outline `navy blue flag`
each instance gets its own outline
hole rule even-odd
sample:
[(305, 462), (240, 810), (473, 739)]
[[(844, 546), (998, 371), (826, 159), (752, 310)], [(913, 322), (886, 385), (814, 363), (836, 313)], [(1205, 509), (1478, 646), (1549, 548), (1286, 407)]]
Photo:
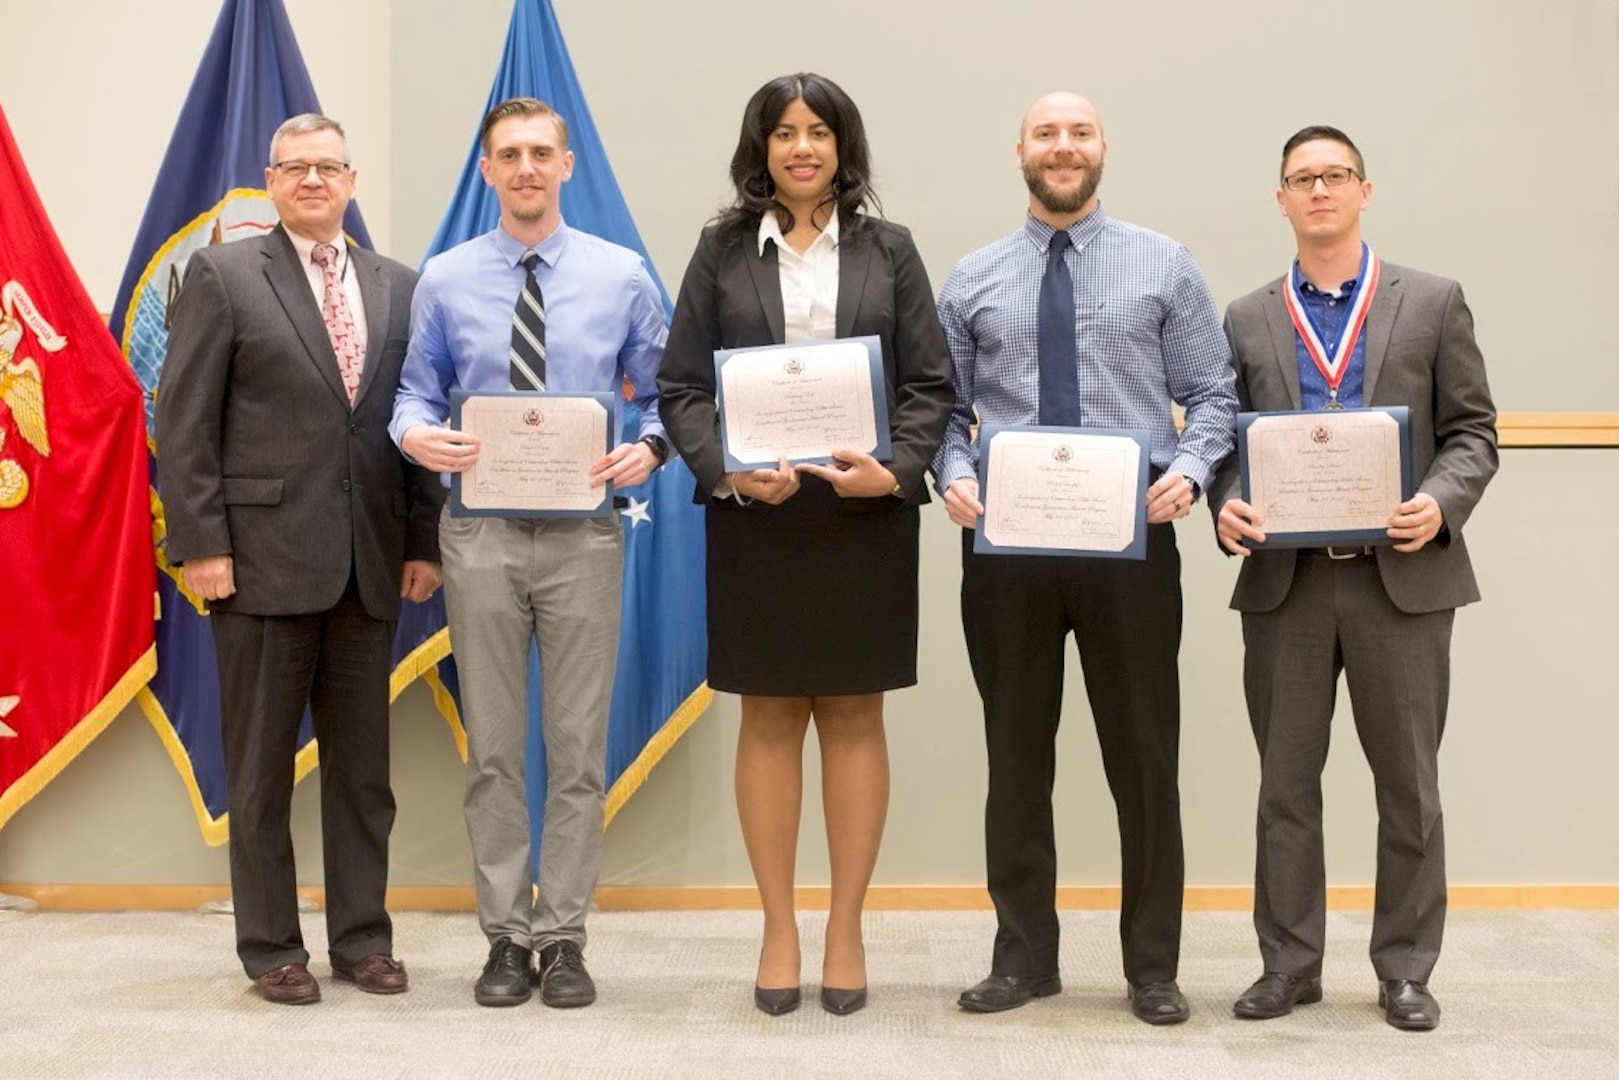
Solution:
[[(691, 502), (695, 480), (685, 464), (673, 460), (640, 487), (623, 489), (629, 505), (622, 515), (626, 542), (620, 642), (608, 733), (606, 817), (610, 821), (661, 758), (713, 699), (706, 682), (706, 621), (702, 509)], [(671, 307), (619, 189), (574, 70), (550, 0), (517, 0), (486, 110), (511, 97), (535, 97), (548, 103), (566, 120), (576, 165), (561, 200), (568, 225), (639, 252), (664, 298), (666, 313)], [(451, 203), (429, 249), (428, 258), (494, 228), (499, 216), (497, 199), (477, 167), (482, 151), (475, 123), (472, 145)], [(542, 829), (546, 776), (540, 726), (540, 675), (536, 651), (529, 661), (528, 799), (536, 860)], [(639, 430), (639, 411), (625, 406), (623, 438), (631, 441)], [(452, 660), (439, 665), (445, 683), (453, 685)]]
[[(168, 310), (178, 291), (187, 260), (198, 248), (267, 233), (279, 220), (263, 184), (270, 139), (284, 119), (321, 110), (281, 0), (226, 0), (183, 106), (135, 240), (109, 325), (146, 393), (149, 431), (153, 398), (168, 346)], [(184, 590), (177, 570), (163, 557), (165, 531), (160, 492), (153, 489), (161, 613), (157, 628), (158, 673), (137, 698), (188, 786), (204, 839), (215, 846), (227, 841), (227, 801), (216, 662), (211, 627), (201, 600)], [(406, 603), (395, 644), (394, 696), (418, 674), (427, 673), (448, 650), (441, 599), (426, 606)], [(300, 734), (296, 775), (301, 779), (317, 762), (308, 715)], [(372, 246), (356, 204), (350, 205), (343, 225), (356, 245)], [(448, 696), (435, 684), (441, 703)]]

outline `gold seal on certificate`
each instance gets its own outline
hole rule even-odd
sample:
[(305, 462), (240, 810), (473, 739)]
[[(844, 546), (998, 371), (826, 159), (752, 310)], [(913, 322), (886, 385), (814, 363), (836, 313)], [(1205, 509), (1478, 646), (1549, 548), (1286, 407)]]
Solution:
[(1243, 414), (1239, 417), (1239, 443), (1245, 499), (1263, 514), (1268, 546), (1318, 545), (1342, 541), (1387, 543), (1388, 518), (1409, 492), (1408, 411), (1404, 407), (1387, 409), (1330, 409), (1321, 411)]
[(1145, 482), (1151, 438), (1146, 433), (1080, 428), (986, 426), (981, 441), (980, 498), (985, 510), (975, 540), (975, 551), (986, 553), (1073, 555), (1140, 559), (1145, 557)]
[(476, 463), (464, 473), (452, 476), (452, 513), (459, 515), (526, 516), (595, 516), (612, 512), (611, 486), (590, 486), (590, 469), (606, 452), (612, 413), (609, 395), (497, 392), (453, 395), (453, 425), (460, 430), (478, 436), (482, 444)]
[(879, 460), (887, 460), (891, 450), (879, 338), (867, 337), (719, 351), (715, 358), (722, 441), (727, 469), (773, 468), (782, 457), (791, 462), (829, 462), (834, 449), (866, 450)]

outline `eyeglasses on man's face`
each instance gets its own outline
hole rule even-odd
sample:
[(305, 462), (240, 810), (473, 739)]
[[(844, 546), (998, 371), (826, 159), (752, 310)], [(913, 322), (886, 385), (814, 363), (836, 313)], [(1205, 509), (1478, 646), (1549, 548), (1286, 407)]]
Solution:
[(1303, 171), (1284, 177), (1282, 181), (1288, 190), (1300, 193), (1313, 190), (1318, 180), (1329, 188), (1340, 187), (1360, 177), (1356, 170), (1346, 167), (1333, 167), (1318, 173)]
[(323, 180), (335, 180), (348, 172), (350, 166), (345, 162), (330, 159), (313, 162), (307, 162), (296, 160), (277, 162), (271, 167), (281, 178), (302, 181), (312, 169)]

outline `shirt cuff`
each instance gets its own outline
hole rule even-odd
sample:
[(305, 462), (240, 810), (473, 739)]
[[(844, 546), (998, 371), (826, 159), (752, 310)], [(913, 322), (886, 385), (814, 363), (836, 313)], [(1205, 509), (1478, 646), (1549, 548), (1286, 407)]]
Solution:
[(1212, 472), (1208, 465), (1196, 458), (1186, 455), (1180, 455), (1172, 460), (1167, 472), (1178, 472), (1196, 486), (1200, 494), (1208, 490)]

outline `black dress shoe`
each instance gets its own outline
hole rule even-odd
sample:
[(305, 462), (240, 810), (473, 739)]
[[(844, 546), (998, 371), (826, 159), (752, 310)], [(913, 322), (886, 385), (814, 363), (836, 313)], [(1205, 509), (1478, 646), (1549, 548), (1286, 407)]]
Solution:
[(1424, 983), (1408, 980), (1396, 979), (1383, 981), (1379, 989), (1379, 1005), (1384, 1008), (1387, 1022), (1398, 1029), (1417, 1031), (1432, 1030), (1437, 1027), (1440, 1017), (1440, 1007)]
[(1288, 1015), (1296, 1005), (1319, 1003), (1323, 998), (1320, 977), (1300, 978), (1278, 972), (1267, 972), (1234, 1001), (1233, 1012), (1238, 1019), (1270, 1019)]
[(488, 959), (474, 989), (475, 1001), (480, 1005), (492, 1007), (514, 1006), (526, 1002), (531, 995), (532, 951), (513, 942), (509, 936), (502, 936), (492, 944)]
[(596, 989), (593, 981), (585, 967), (580, 946), (573, 941), (563, 940), (543, 946), (539, 953), (540, 996), (543, 1004), (555, 1008), (569, 1008), (587, 1006), (596, 1001)]
[(998, 1012), (1022, 1006), (1032, 998), (1050, 996), (1060, 993), (1062, 989), (1060, 977), (1056, 974), (1040, 977), (1005, 976), (992, 974), (960, 995), (958, 1003), (964, 1010), (978, 1012)]
[(801, 991), (799, 986), (783, 988), (764, 988), (754, 985), (754, 1002), (757, 1008), (770, 1015), (777, 1016), (792, 1012), (798, 1008), (801, 1002)]
[(868, 999), (867, 988), (863, 987), (856, 989), (840, 989), (823, 986), (820, 992), (820, 1002), (823, 1010), (836, 1015), (849, 1015), (865, 1007)]
[(1141, 1021), (1154, 1025), (1167, 1025), (1185, 1022), (1190, 1014), (1189, 1004), (1174, 980), (1129, 985), (1129, 998), (1133, 1014)]

